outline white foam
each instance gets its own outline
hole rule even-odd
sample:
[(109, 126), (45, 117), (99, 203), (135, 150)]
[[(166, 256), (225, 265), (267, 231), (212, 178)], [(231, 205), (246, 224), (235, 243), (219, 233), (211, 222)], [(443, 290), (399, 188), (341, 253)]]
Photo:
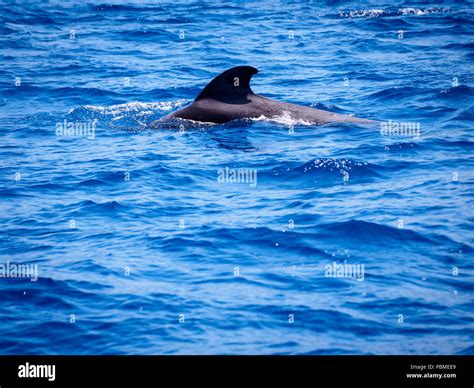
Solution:
[(384, 10), (378, 9), (370, 9), (368, 10), (355, 10), (349, 11), (343, 12), (345, 11), (340, 11), (339, 14), (340, 17), (355, 18), (375, 18), (380, 16), (384, 14), (385, 12)]
[[(339, 16), (347, 18), (375, 18), (384, 15), (390, 15), (393, 13), (380, 9), (369, 9), (365, 10), (361, 10), (339, 11)], [(441, 13), (450, 12), (450, 9), (446, 8), (428, 8), (424, 9), (409, 7), (401, 8), (398, 10), (398, 14), (403, 15), (424, 15), (436, 13)]]
[(150, 115), (158, 111), (169, 111), (183, 105), (187, 100), (176, 100), (178, 101), (156, 102), (151, 103), (135, 102), (129, 102), (129, 103), (106, 106), (85, 105), (78, 108), (73, 108), (68, 112), (71, 113), (80, 108), (99, 113), (107, 115), (111, 115), (115, 116), (130, 112), (136, 112), (139, 116), (143, 116)]
[(314, 125), (314, 123), (304, 120), (300, 119), (296, 119), (292, 117), (290, 112), (286, 111), (284, 111), (282, 115), (270, 117), (263, 116), (263, 115), (257, 118), (254, 118), (251, 120), (256, 121), (269, 121), (284, 125), (290, 127), (296, 125), (304, 125), (309, 126)]
[(425, 9), (411, 8), (402, 8), (398, 11), (403, 15), (425, 15), (435, 13), (443, 13), (451, 11), (447, 8), (429, 8)]
[(176, 120), (179, 122), (190, 123), (193, 125), (219, 125), (213, 122), (198, 121), (190, 119), (176, 118), (173, 119)]

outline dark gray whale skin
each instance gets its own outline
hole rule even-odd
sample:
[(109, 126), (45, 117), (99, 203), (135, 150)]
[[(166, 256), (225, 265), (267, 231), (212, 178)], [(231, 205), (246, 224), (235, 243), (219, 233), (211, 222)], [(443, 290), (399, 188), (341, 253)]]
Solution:
[(238, 66), (225, 71), (215, 78), (204, 88), (191, 105), (174, 112), (162, 118), (160, 122), (178, 118), (200, 122), (213, 123), (225, 123), (236, 119), (257, 118), (264, 117), (270, 119), (281, 117), (287, 117), (293, 120), (301, 121), (313, 124), (322, 124), (336, 122), (359, 123), (373, 123), (374, 121), (344, 115), (270, 99), (254, 94), (250, 87), (250, 78), (259, 71), (255, 68), (250, 66)]

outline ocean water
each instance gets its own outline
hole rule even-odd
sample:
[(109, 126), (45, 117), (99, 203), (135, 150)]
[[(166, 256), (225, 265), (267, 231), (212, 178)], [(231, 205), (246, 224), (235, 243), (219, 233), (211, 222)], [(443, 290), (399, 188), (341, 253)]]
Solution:
[[(474, 354), (474, 326), (473, 203), (474, 15), (472, 2), (407, 2), (269, 1), (229, 1), (97, 3), (45, 1), (2, 1), (0, 16), (0, 354)], [(335, 124), (322, 126), (306, 125), (283, 116), (277, 120), (244, 120), (221, 125), (187, 125), (153, 129), (150, 123), (189, 103), (210, 80), (224, 70), (237, 65), (252, 65), (260, 70), (252, 81), (253, 91), (266, 97), (381, 121), (376, 125)], [(71, 123), (89, 130), (81, 134), (61, 130)], [(232, 181), (233, 172), (246, 174)]]

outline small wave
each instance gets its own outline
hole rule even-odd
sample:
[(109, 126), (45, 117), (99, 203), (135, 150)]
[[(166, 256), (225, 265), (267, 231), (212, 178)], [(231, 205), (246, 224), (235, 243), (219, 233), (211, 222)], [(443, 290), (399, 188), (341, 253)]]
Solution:
[(184, 104), (186, 100), (176, 100), (174, 101), (154, 102), (150, 103), (136, 102), (106, 106), (96, 105), (86, 105), (77, 107), (70, 110), (68, 114), (76, 120), (92, 120), (97, 119), (100, 123), (113, 129), (117, 129), (124, 130), (128, 132), (141, 132), (149, 128), (149, 124), (160, 118), (166, 113)]
[(166, 31), (157, 29), (150, 29), (146, 30), (136, 30), (120, 31), (115, 33), (116, 37), (120, 40), (125, 39), (130, 39), (144, 41), (155, 41), (158, 39), (164, 39), (164, 38), (172, 40), (172, 39), (176, 39), (177, 34), (170, 32)]
[(440, 13), (447, 13), (451, 11), (449, 8), (435, 8), (437, 7), (421, 9), (423, 8), (416, 8), (408, 7), (406, 8), (401, 8), (396, 11), (387, 10), (381, 9), (372, 9), (350, 10), (343, 10), (339, 11), (339, 17), (344, 18), (374, 18), (390, 16), (398, 16), (415, 15), (419, 16)]
[(97, 211), (100, 213), (104, 212), (104, 213), (125, 211), (127, 208), (127, 206), (114, 200), (110, 201), (102, 202), (102, 203), (91, 200), (85, 200), (69, 205), (65, 206), (65, 211), (69, 210), (75, 212), (80, 212), (84, 211), (88, 212), (93, 211), (91, 212)]
[(163, 7), (151, 6), (138, 6), (121, 4), (117, 4), (103, 3), (105, 4), (91, 5), (90, 6), (93, 11), (104, 12), (113, 12), (117, 11), (121, 12), (125, 11), (138, 12), (147, 12), (151, 11), (156, 12), (163, 12), (167, 10)]
[(428, 148), (416, 142), (398, 142), (396, 143), (384, 146), (384, 151), (405, 152), (413, 153), (414, 152), (420, 152), (424, 151)]
[(290, 183), (294, 188), (296, 180), (298, 188), (317, 185), (322, 185), (333, 184), (334, 182), (347, 183), (356, 180), (358, 181), (383, 177), (377, 170), (382, 169), (382, 167), (370, 164), (366, 162), (358, 161), (346, 158), (336, 159), (338, 158), (321, 158), (314, 159), (301, 165), (297, 165), (293, 167), (277, 167), (268, 172), (259, 173), (259, 181), (271, 180), (270, 181), (276, 180)]
[(386, 11), (379, 9), (371, 9), (369, 10), (361, 10), (341, 11), (339, 12), (339, 16), (343, 18), (373, 18), (378, 17), (387, 13)]
[(381, 90), (371, 94), (368, 98), (369, 100), (378, 99), (385, 101), (388, 100), (395, 100), (399, 101), (401, 99), (408, 98), (412, 99), (414, 96), (418, 96), (434, 92), (428, 89), (423, 89), (419, 87), (407, 86), (403, 86), (401, 87), (392, 87)]
[[(400, 229), (382, 224), (354, 219), (349, 221), (332, 223), (323, 227), (325, 235), (332, 236), (329, 238), (343, 238), (346, 240), (354, 240), (358, 242), (371, 243), (381, 245), (396, 243), (400, 243), (400, 241), (426, 243), (433, 244), (434, 242), (421, 234), (409, 229)], [(374, 241), (374, 236), (378, 237)]]
[(467, 85), (458, 85), (460, 86), (455, 86), (445, 89), (441, 90), (437, 95), (437, 98), (445, 99), (458, 98), (466, 97), (470, 97), (474, 96), (474, 88)]
[(471, 345), (459, 351), (457, 354), (462, 355), (474, 355), (474, 345)]
[(407, 8), (402, 8), (398, 10), (399, 14), (404, 15), (427, 15), (437, 13), (447, 13), (452, 11), (448, 8), (425, 8), (427, 9), (413, 8), (409, 7)]
[(63, 185), (50, 182), (48, 183), (43, 183), (31, 185), (27, 188), (31, 190), (45, 191), (49, 190), (54, 191), (60, 191), (64, 189), (64, 187)]
[(365, 169), (368, 164), (367, 162), (360, 162), (354, 161), (350, 159), (333, 159), (324, 158), (320, 159), (316, 159), (312, 161), (306, 163), (297, 169), (304, 172), (308, 172), (313, 169), (321, 169), (327, 171), (339, 170), (340, 171), (353, 171), (356, 169)]
[(78, 184), (78, 186), (84, 186), (89, 187), (100, 186), (106, 184), (106, 182), (102, 180), (92, 178), (94, 179), (88, 179), (83, 181)]
[(25, 194), (22, 189), (23, 188), (10, 188), (6, 189), (0, 189), (0, 196), (3, 198), (10, 198), (25, 197), (23, 198), (31, 197), (31, 195)]
[[(105, 276), (115, 275), (118, 274), (109, 268), (102, 265), (98, 263), (92, 259), (87, 259), (78, 261), (66, 262), (60, 268), (69, 271), (85, 272), (96, 273), (100, 273)], [(80, 281), (81, 288), (88, 288), (92, 286), (94, 290), (101, 289), (106, 289), (111, 287), (105, 284), (99, 285), (91, 284), (86, 281)]]
[(473, 150), (474, 152), (474, 141), (464, 140), (455, 140), (451, 141), (446, 139), (443, 139), (433, 138), (432, 141), (433, 144), (442, 148), (448, 148), (455, 147), (459, 149), (459, 151), (469, 150)]
[(441, 48), (445, 49), (453, 49), (457, 50), (468, 49), (474, 49), (474, 42), (469, 42), (465, 43), (451, 43), (446, 45)]
[(315, 159), (293, 169), (291, 170), (296, 173), (310, 174), (339, 175), (345, 180), (349, 180), (350, 176), (379, 176), (372, 165), (366, 162), (357, 161), (346, 158), (341, 159), (329, 158), (321, 158), (319, 159)]
[(164, 112), (169, 111), (184, 104), (185, 100), (176, 100), (178, 101), (157, 102), (149, 103), (137, 102), (133, 102), (108, 106), (101, 106), (87, 105), (71, 109), (68, 113), (70, 114), (79, 113), (84, 111), (95, 112), (105, 115), (117, 116), (118, 115), (128, 113), (136, 113), (140, 115), (144, 115), (151, 114), (158, 110)]
[(277, 249), (280, 251), (285, 251), (304, 255), (324, 258), (328, 256), (324, 251), (316, 247), (307, 240), (307, 235), (294, 231), (276, 230), (266, 227), (229, 228), (225, 227), (219, 228), (203, 227), (199, 235), (206, 243), (215, 245), (217, 241), (225, 240), (231, 242), (238, 242), (243, 248), (250, 245), (252, 253), (254, 248), (267, 249)]

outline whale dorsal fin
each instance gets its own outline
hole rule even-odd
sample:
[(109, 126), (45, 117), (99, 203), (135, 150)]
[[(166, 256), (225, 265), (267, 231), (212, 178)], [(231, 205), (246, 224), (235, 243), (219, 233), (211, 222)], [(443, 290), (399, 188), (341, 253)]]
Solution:
[(249, 86), (251, 77), (259, 71), (255, 68), (250, 66), (238, 66), (225, 71), (211, 81), (200, 93), (195, 100), (196, 101), (206, 98), (211, 98), (221, 102), (233, 104), (244, 104), (248, 102), (247, 96), (249, 93), (253, 93)]

